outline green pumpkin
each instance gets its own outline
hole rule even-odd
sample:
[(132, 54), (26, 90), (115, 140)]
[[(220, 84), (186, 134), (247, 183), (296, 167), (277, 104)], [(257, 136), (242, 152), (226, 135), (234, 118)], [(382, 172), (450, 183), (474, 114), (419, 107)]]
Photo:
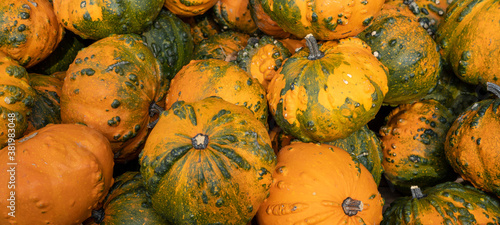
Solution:
[(498, 200), (473, 187), (453, 182), (445, 182), (421, 191), (418, 187), (412, 187), (412, 196), (397, 198), (384, 213), (381, 225), (402, 224), (400, 225), (419, 224), (484, 224), (492, 225), (500, 223), (500, 204)]
[(215, 34), (203, 40), (197, 45), (195, 47), (194, 53), (194, 57), (196, 60), (205, 59), (218, 59), (228, 61), (235, 61), (237, 57), (238, 51), (244, 49), (247, 44), (248, 38), (249, 40), (249, 35), (242, 33), (234, 31), (226, 31), (224, 32)]
[(61, 123), (60, 104), (60, 98), (62, 90), (63, 82), (57, 78), (51, 76), (36, 74), (29, 74), (30, 78), (29, 83), (35, 91), (37, 95), (36, 95), (31, 113), (28, 119), (30, 123), (28, 129), (24, 132), (26, 134), (44, 127), (49, 124), (57, 124)]

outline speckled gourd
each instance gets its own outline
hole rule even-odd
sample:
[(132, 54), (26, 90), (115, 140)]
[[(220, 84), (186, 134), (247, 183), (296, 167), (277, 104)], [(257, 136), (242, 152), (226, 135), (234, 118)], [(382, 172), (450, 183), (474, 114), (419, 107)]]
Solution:
[(201, 15), (208, 11), (210, 9), (216, 4), (218, 0), (185, 0), (181, 1), (175, 0), (164, 0), (164, 5), (167, 9), (175, 14), (180, 16), (183, 17), (191, 17)]
[(291, 33), (286, 32), (280, 27), (278, 23), (271, 19), (270, 16), (265, 13), (260, 3), (260, 0), (250, 0), (250, 10), (252, 18), (259, 30), (266, 34), (276, 38), (287, 38), (293, 35), (289, 34)]
[(226, 31), (224, 32), (218, 33), (203, 40), (196, 46), (193, 54), (195, 60), (206, 59), (218, 59), (228, 61), (235, 61), (237, 57), (238, 51), (243, 50), (247, 44), (247, 42), (250, 37), (249, 35), (240, 32), (232, 31)]
[(251, 6), (249, 0), (219, 0), (212, 8), (213, 16), (215, 21), (225, 30), (235, 30), (247, 34), (254, 34), (258, 28), (252, 17), (250, 10)]

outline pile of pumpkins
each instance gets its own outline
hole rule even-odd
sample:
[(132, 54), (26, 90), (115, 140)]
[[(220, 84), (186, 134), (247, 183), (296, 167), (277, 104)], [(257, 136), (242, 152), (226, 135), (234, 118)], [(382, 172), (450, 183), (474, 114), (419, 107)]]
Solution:
[[(0, 5), (0, 138), (0, 206), (0, 224), (173, 224), (267, 225), (318, 224), (500, 224), (500, 90), (500, 2), (491, 0), (324, 0), (302, 1), (268, 0), (80, 0), (1, 0)], [(401, 196), (391, 203), (385, 201), (379, 190), (383, 182)]]

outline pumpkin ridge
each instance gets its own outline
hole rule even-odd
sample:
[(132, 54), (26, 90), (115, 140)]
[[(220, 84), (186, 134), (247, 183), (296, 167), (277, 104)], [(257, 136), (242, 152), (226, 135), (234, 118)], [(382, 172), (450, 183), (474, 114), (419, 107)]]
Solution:
[(248, 171), (249, 170), (251, 169), (251, 165), (242, 157), (232, 149), (230, 148), (224, 148), (215, 144), (210, 144), (210, 147), (220, 153), (221, 153), (227, 158), (231, 161), (235, 163), (241, 168)]

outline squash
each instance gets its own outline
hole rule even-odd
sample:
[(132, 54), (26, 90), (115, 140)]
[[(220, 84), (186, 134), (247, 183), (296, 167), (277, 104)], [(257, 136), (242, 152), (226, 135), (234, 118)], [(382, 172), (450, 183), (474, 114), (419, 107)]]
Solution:
[(277, 124), (287, 133), (304, 142), (309, 142), (313, 141), (324, 142), (347, 137), (373, 119), (380, 108), (385, 95), (388, 91), (387, 84), (387, 72), (384, 66), (372, 55), (369, 47), (364, 42), (357, 38), (348, 38), (338, 41), (327, 42), (319, 47), (312, 35), (306, 38), (309, 51), (304, 50), (296, 53), (286, 60), (277, 72), (269, 85), (267, 96), (271, 113)]
[(247, 42), (250, 37), (249, 35), (240, 32), (232, 31), (226, 31), (219, 33), (215, 34), (206, 39), (201, 41), (198, 45), (195, 46), (194, 55), (194, 60), (209, 59), (218, 59), (228, 61), (235, 61), (237, 57), (238, 51), (243, 50), (247, 44)]
[(489, 90), (492, 90), (498, 97), (495, 99), (486, 99), (475, 103), (462, 112), (453, 123), (447, 134), (444, 148), (446, 157), (453, 168), (463, 179), (472, 183), (475, 187), (484, 191), (493, 193), (500, 197), (500, 154), (497, 153), (500, 146), (497, 135), (500, 131), (500, 99), (500, 88), (496, 85), (492, 83), (488, 83)]
[(384, 213), (384, 218), (381, 225), (402, 224), (402, 225), (411, 224), (496, 224), (500, 223), (500, 204), (497, 199), (473, 187), (454, 182), (445, 182), (421, 191), (418, 186), (412, 187), (412, 196), (397, 198)]
[(256, 24), (252, 18), (250, 10), (250, 4), (249, 0), (219, 0), (212, 8), (213, 16), (215, 21), (225, 30), (233, 30), (241, 32), (247, 34), (254, 34), (258, 28)]
[(496, 50), (500, 48), (500, 34), (497, 32), (500, 28), (500, 2), (489, 0), (480, 1), (476, 0), (461, 0), (455, 1), (449, 5), (444, 21), (438, 29), (436, 35), (436, 41), (439, 45), (441, 55), (447, 67), (452, 69), (459, 78), (464, 81), (475, 85), (480, 84), (485, 87), (488, 81), (500, 85), (500, 55), (500, 51)]
[(140, 0), (115, 0), (103, 1), (85, 0), (79, 1), (53, 0), (53, 4), (55, 13), (60, 24), (65, 28), (85, 39), (91, 39), (98, 40), (113, 34), (141, 33), (146, 27), (150, 26), (159, 13), (164, 3), (164, 0), (150, 0), (146, 1)]
[(288, 38), (284, 38), (286, 39), (278, 39), (292, 54), (297, 52), (304, 48), (307, 48), (305, 39), (297, 40), (299, 39)]
[(207, 13), (197, 16), (182, 18), (186, 23), (190, 25), (190, 30), (195, 46), (199, 44), (202, 40), (207, 39), (212, 36), (216, 34), (221, 33), (221, 29), (218, 24), (214, 21), (213, 17), (210, 13)]
[(257, 212), (259, 206), (269, 194), (268, 190), (272, 180), (271, 173), (276, 164), (276, 160), (266, 127), (252, 115), (251, 111), (241, 106), (237, 106), (216, 97), (211, 97), (192, 103), (178, 101), (167, 111), (163, 112), (148, 138), (139, 160), (141, 166), (140, 170), (154, 209), (172, 224), (238, 224), (247, 224)]
[(61, 103), (61, 117), (63, 123), (82, 123), (103, 133), (110, 141), (115, 157), (115, 162), (122, 163), (136, 158), (140, 150), (138, 147), (144, 142), (148, 131), (148, 126), (151, 121), (150, 110), (156, 103), (162, 104), (169, 82), (162, 79), (160, 65), (158, 61), (141, 39), (139, 35), (131, 34), (123, 35), (112, 35), (95, 42), (79, 52), (74, 62), (70, 65), (62, 88)]
[(218, 0), (185, 0), (181, 1), (175, 0), (164, 0), (164, 5), (167, 9), (173, 13), (182, 17), (191, 17), (201, 15), (208, 11), (210, 9), (216, 4)]
[(242, 69), (235, 64), (216, 59), (206, 59), (204, 60), (193, 60), (179, 71), (174, 79), (172, 79), (171, 84), (166, 100), (166, 108), (169, 109), (178, 101), (195, 102), (211, 96), (218, 96), (225, 100), (234, 104), (244, 106), (253, 112), (255, 118), (260, 121), (267, 127), (268, 107), (265, 90), (256, 78), (252, 78)]
[[(0, 179), (5, 182), (0, 188), (0, 204), (5, 207), (0, 207), (0, 224), (57, 224), (78, 225), (91, 215), (92, 209), (98, 208), (113, 183), (113, 154), (108, 140), (99, 132), (83, 125), (73, 124), (52, 124), (27, 135), (23, 139), (16, 141), (15, 145), (10, 145), (0, 150), (0, 158), (2, 173), (0, 173)], [(14, 182), (8, 186), (6, 182), (14, 178)], [(15, 215), (10, 217), (8, 212)]]
[(358, 2), (349, 0), (339, 1), (320, 0), (312, 1), (260, 0), (263, 9), (283, 30), (292, 34), (299, 38), (304, 38), (307, 34), (312, 34), (319, 40), (335, 40), (355, 36), (366, 28), (372, 21), (375, 14), (380, 11), (384, 3), (384, 0), (365, 0)]
[(378, 224), (382, 219), (382, 210), (384, 202), (371, 175), (365, 167), (355, 160), (345, 150), (326, 144), (319, 144), (295, 142), (283, 148), (278, 154), (278, 162), (276, 169), (272, 171), (273, 179), (269, 196), (260, 207), (257, 215), (258, 225), (316, 224)]
[(289, 33), (284, 31), (275, 21), (270, 18), (270, 16), (265, 13), (260, 3), (260, 0), (251, 0), (249, 1), (250, 5), (250, 10), (251, 16), (254, 22), (260, 31), (264, 32), (263, 33), (276, 38), (288, 38), (293, 35)]
[(0, 97), (2, 97), (2, 101), (0, 101), (0, 125), (0, 147), (3, 148), (9, 143), (15, 144), (15, 139), (20, 138), (28, 127), (28, 117), (31, 112), (36, 96), (34, 89), (29, 84), (29, 77), (25, 68), (21, 66), (14, 60), (6, 55), (2, 52), (0, 52)]
[(9, 0), (4, 0), (0, 2), (0, 31), (0, 51), (17, 61), (22, 66), (26, 68), (32, 67), (50, 55), (56, 48), (63, 37), (63, 27), (59, 25), (56, 16), (52, 7), (48, 0), (36, 0), (38, 1), (24, 0), (17, 1)]
[(410, 103), (418, 100), (431, 92), (437, 84), (441, 67), (441, 59), (435, 42), (419, 24), (417, 17), (410, 12), (398, 7), (386, 4), (373, 20), (371, 25), (357, 36), (363, 40), (370, 46), (373, 53), (389, 70), (388, 79), (389, 91), (385, 97), (384, 103), (394, 105)]
[(403, 104), (391, 111), (386, 120), (386, 124), (380, 128), (380, 132), (383, 151), (383, 158), (382, 163), (385, 178), (396, 187), (399, 191), (406, 193), (410, 193), (410, 187), (416, 185), (423, 188), (432, 186), (445, 181), (455, 180), (457, 176), (445, 158), (444, 147), (444, 140), (454, 118), (447, 108), (435, 100), (430, 99), (417, 102), (410, 104)]

